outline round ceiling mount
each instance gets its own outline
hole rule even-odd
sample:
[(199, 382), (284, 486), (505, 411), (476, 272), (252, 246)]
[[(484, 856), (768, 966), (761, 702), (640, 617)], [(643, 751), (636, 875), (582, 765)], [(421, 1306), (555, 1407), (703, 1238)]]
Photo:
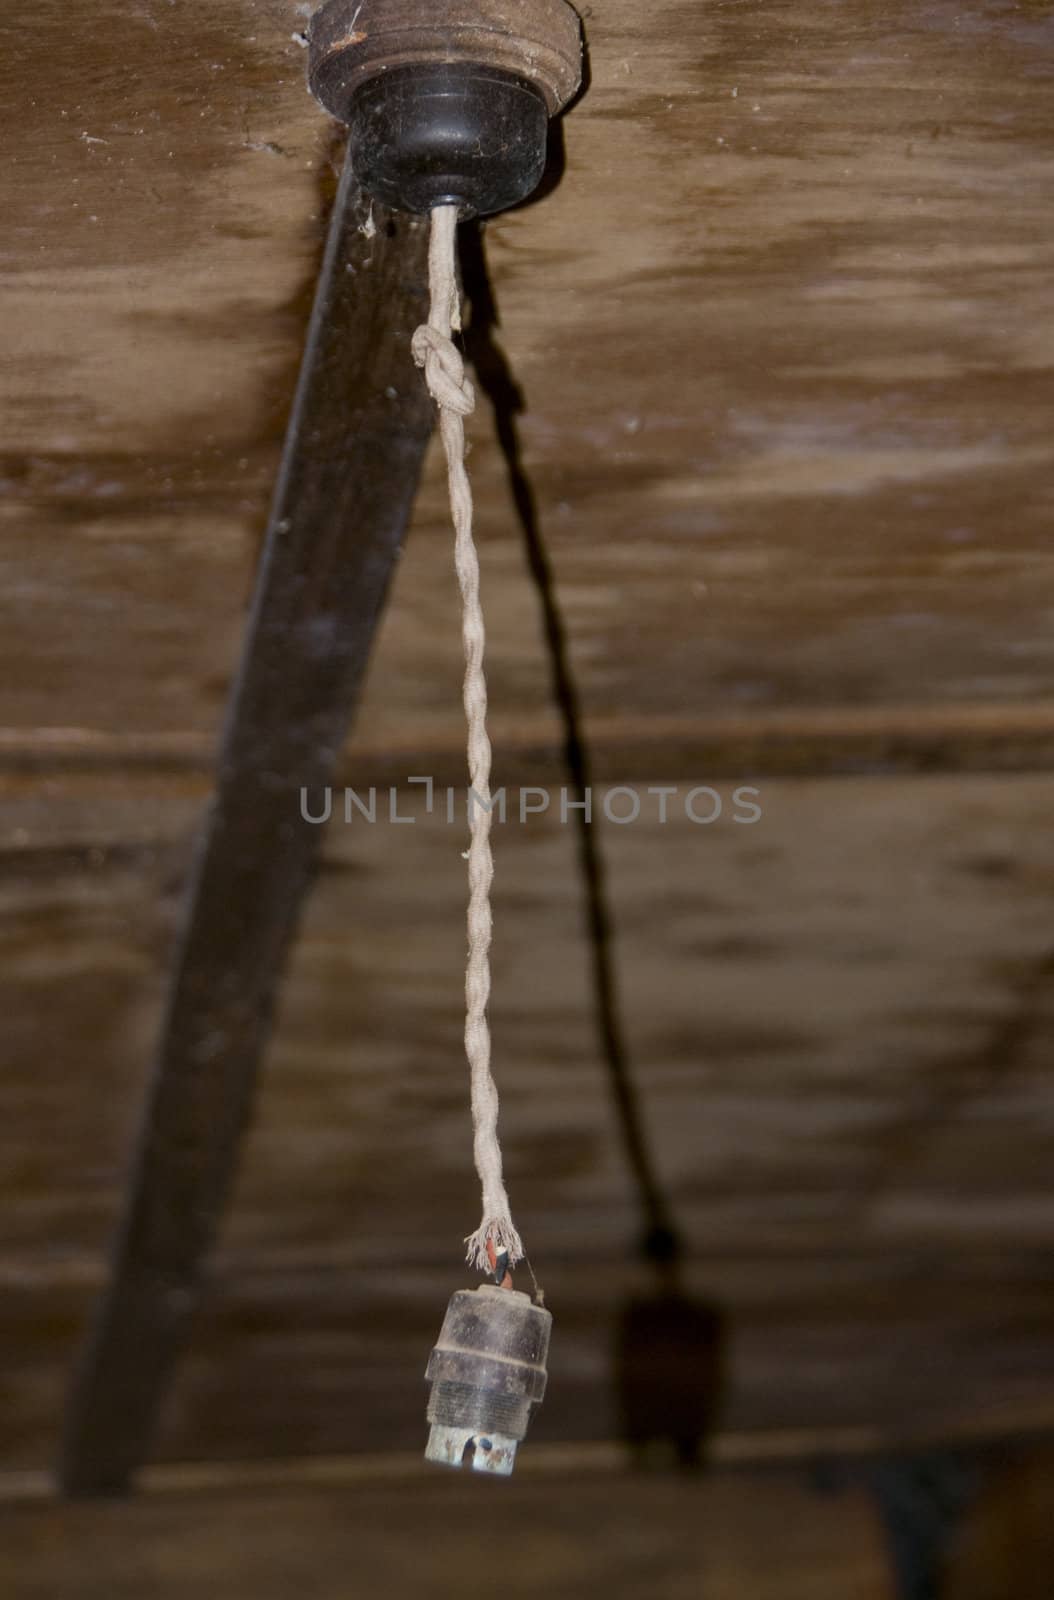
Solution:
[(353, 166), (363, 188), (395, 209), (425, 212), (440, 204), (457, 204), (465, 214), (489, 214), (521, 201), (536, 187), (544, 170), (548, 119), (569, 102), (581, 82), (581, 24), (573, 7), (560, 0), (443, 0), (327, 0), (309, 24), (309, 82), (312, 93), (332, 115), (349, 125)]

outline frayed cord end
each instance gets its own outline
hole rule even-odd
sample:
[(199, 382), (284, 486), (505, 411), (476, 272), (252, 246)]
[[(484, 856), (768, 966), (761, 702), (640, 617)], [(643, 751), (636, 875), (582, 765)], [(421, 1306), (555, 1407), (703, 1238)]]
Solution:
[(490, 1240), (498, 1256), (507, 1251), (509, 1268), (513, 1267), (524, 1258), (524, 1250), (521, 1239), (510, 1218), (506, 1217), (485, 1217), (477, 1231), (465, 1239), (466, 1259), (471, 1266), (483, 1273), (489, 1274), (492, 1269), (487, 1247)]

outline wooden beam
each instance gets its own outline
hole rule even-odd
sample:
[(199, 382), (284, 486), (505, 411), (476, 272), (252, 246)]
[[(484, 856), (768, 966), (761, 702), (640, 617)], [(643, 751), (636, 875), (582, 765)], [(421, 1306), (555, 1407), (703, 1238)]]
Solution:
[(216, 796), (202, 836), (126, 1206), (105, 1290), (70, 1399), (59, 1476), (66, 1493), (121, 1493), (146, 1455), (164, 1388), (198, 1301), (201, 1270), (230, 1188), (287, 947), (310, 877), (320, 831), (300, 820), (299, 787), (330, 782), (345, 736), (414, 497), (433, 410), (410, 359), (410, 334), (425, 314), (427, 225), (372, 210), (374, 228), (363, 232), (367, 211), (347, 169), (337, 198), (272, 510), (248, 634), (222, 740)]

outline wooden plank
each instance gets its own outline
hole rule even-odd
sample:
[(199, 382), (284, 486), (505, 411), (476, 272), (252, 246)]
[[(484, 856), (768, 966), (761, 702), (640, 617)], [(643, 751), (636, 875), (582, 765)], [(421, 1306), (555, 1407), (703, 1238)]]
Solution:
[[(1054, 38), (1047, 17), (993, 0), (762, 1), (744, 5), (603, 0), (587, 19), (592, 85), (563, 125), (565, 176), (544, 201), (488, 222), (486, 238), (513, 375), (524, 394), (523, 449), (563, 607), (587, 720), (755, 716), (1041, 705), (1054, 691), (1049, 617), (1054, 591), (1048, 496), (1054, 445), (1047, 422), (1054, 287), (1045, 217), (1053, 134), (1049, 84)], [(133, 12), (116, 0), (35, 0), (31, 29), (11, 10), (1, 56), (0, 126), (19, 157), (4, 169), (4, 290), (15, 357), (3, 366), (5, 582), (0, 588), (0, 670), (6, 727), (213, 737), (303, 334), (321, 198), (328, 180), (327, 126), (306, 94), (287, 0), (189, 0)], [(457, 746), (459, 654), (441, 466), (428, 469), (413, 540), (358, 731), (381, 751), (436, 732)], [(490, 633), (488, 661), (495, 719), (538, 719), (549, 693), (535, 605), (485, 405), (470, 428)], [(52, 95), (29, 93), (40, 58), (47, 59)]]
[(319, 833), (299, 818), (298, 789), (330, 780), (360, 685), (407, 519), (432, 421), (431, 403), (412, 371), (408, 340), (422, 313), (427, 227), (419, 221), (376, 215), (372, 232), (348, 162), (337, 199), (279, 478), (245, 648), (221, 749), (216, 798), (201, 842), (133, 1174), (107, 1287), (85, 1351), (67, 1417), (60, 1476), (68, 1493), (122, 1490), (147, 1451), (164, 1386), (196, 1307), (200, 1273), (230, 1186), (270, 1023), (274, 992), (315, 856)]
[[(616, 715), (582, 720), (582, 730), (596, 778), (608, 782), (642, 781), (653, 777), (682, 778), (702, 772), (715, 776), (837, 776), (865, 773), (876, 775), (946, 772), (1044, 773), (1054, 767), (1054, 706), (1041, 703), (867, 706), (743, 714), (696, 714)], [(205, 735), (188, 733), (110, 732), (80, 728), (0, 729), (0, 795), (17, 792), (19, 784), (60, 774), (113, 775), (125, 783), (144, 777), (210, 774), (214, 747)], [(464, 733), (456, 707), (426, 720), (397, 723), (387, 740), (356, 739), (354, 754), (342, 760), (336, 782), (399, 783), (425, 762), (438, 783), (459, 783), (464, 777)], [(489, 722), (504, 781), (518, 783), (557, 777), (567, 763), (553, 712), (508, 716), (498, 704)]]
[(79, 1600), (133, 1600), (147, 1591), (156, 1600), (181, 1600), (197, 1590), (229, 1600), (285, 1600), (306, 1593), (314, 1600), (341, 1600), (350, 1592), (402, 1600), (460, 1600), (468, 1588), (491, 1588), (514, 1600), (533, 1600), (541, 1591), (554, 1600), (580, 1600), (586, 1592), (624, 1600), (650, 1595), (682, 1600), (813, 1600), (821, 1593), (841, 1600), (893, 1600), (882, 1538), (873, 1506), (861, 1490), (823, 1495), (792, 1474), (739, 1474), (700, 1480), (591, 1473), (588, 1468), (546, 1477), (514, 1476), (496, 1497), (468, 1475), (431, 1470), (422, 1463), (405, 1479), (244, 1487), (208, 1484), (201, 1493), (147, 1494), (126, 1505), (22, 1505), (1, 1511), (0, 1581), (6, 1600), (45, 1600), (75, 1592)]
[[(1054, 786), (1049, 778), (913, 778), (765, 782), (758, 825), (658, 823), (653, 798), (639, 824), (605, 831), (618, 938), (615, 954), (634, 1068), (654, 1131), (659, 1169), (687, 1238), (690, 1290), (724, 1309), (731, 1355), (722, 1425), (731, 1429), (924, 1425), (934, 1436), (976, 1408), (1049, 1414), (1053, 1223), (1049, 1067), (1054, 1017), (1034, 990), (1051, 948), (1048, 886), (1054, 881)], [(419, 789), (398, 799), (412, 826), (390, 826), (335, 818), (283, 992), (277, 1034), (193, 1343), (171, 1388), (154, 1456), (165, 1461), (407, 1448), (421, 1443), (424, 1361), (449, 1292), (463, 1283), (460, 1244), (475, 1205), (461, 1028), (463, 872), (461, 828), (423, 810)], [(0, 908), (5, 999), (0, 1114), (15, 1159), (0, 1180), (0, 1268), (6, 1307), (3, 1467), (42, 1466), (52, 1458), (67, 1364), (100, 1281), (143, 1069), (158, 1023), (162, 978), (200, 787), (72, 773), (42, 777), (8, 804), (27, 842), (3, 857)], [(493, 1020), (510, 1192), (556, 1318), (551, 1397), (538, 1417), (537, 1442), (612, 1436), (611, 1338), (622, 1303), (641, 1288), (631, 1256), (637, 1223), (611, 1120), (592, 1024), (572, 830), (551, 817), (495, 829), (499, 922)], [(923, 1111), (926, 1136), (905, 1150), (904, 1129)]]
[[(566, 171), (557, 191), (486, 228), (507, 349), (524, 398), (523, 443), (601, 780), (1051, 766), (1050, 338), (1050, 20), (992, 0), (603, 4), (588, 18), (593, 84), (564, 127)], [(43, 0), (2, 22), (6, 327), (0, 659), (5, 737), (4, 979), (3, 1111), (15, 1159), (3, 1210), (8, 1327), (2, 1451), (9, 1462), (50, 1460), (64, 1366), (95, 1286), (113, 1208), (194, 808), (201, 800), (302, 343), (330, 174), (330, 131), (307, 96), (287, 0), (184, 0), (179, 6)], [(951, 1415), (974, 1395), (1025, 1408), (1049, 1398), (1050, 1172), (1049, 1016), (1004, 1080), (986, 1074), (1050, 945), (1049, 787), (913, 782), (772, 784), (750, 842), (659, 829), (609, 840), (627, 1018), (665, 1169), (697, 1249), (694, 1281), (730, 1307), (737, 1416), (760, 1425)], [(425, 848), (329, 841), (328, 890), (304, 941), (208, 1324), (174, 1395), (162, 1448), (168, 1456), (371, 1446), (399, 1425), (419, 1437), (418, 1364), (458, 1265), (456, 1238), (471, 1204), (458, 1033), (461, 862), (440, 828)], [(587, 1022), (571, 851), (529, 830), (498, 861), (508, 963), (495, 994), (523, 994), (502, 1032), (512, 1150), (543, 1264), (555, 1262), (563, 1401), (544, 1426), (602, 1427), (609, 1325), (580, 1263), (603, 1254), (605, 1307), (617, 1305), (631, 1224)], [(432, 463), (356, 730), (365, 758), (341, 769), (350, 784), (461, 774), (460, 663), (442, 470)], [(497, 756), (505, 782), (553, 781), (557, 753), (538, 618), (485, 404), (472, 424)], [(886, 1145), (919, 1107), (953, 1105), (890, 1177)], [(348, 894), (375, 919), (348, 930)], [(395, 1248), (428, 1270), (391, 1274)], [(423, 1174), (422, 1197), (404, 1208), (408, 1173)], [(349, 1072), (351, 1035), (371, 1040)]]

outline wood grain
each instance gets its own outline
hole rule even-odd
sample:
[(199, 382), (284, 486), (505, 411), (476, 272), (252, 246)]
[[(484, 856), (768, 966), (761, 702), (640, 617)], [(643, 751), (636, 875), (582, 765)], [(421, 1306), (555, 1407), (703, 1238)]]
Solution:
[[(975, 1412), (1042, 1413), (1050, 1401), (1051, 1241), (1050, 993), (1034, 987), (1051, 951), (1048, 903), (1054, 868), (1050, 779), (916, 778), (769, 782), (755, 827), (640, 824), (606, 831), (617, 937), (616, 966), (631, 1058), (666, 1188), (688, 1244), (690, 1292), (718, 1303), (726, 1318), (730, 1357), (722, 1427), (954, 1426)], [(420, 1441), (424, 1366), (475, 1209), (461, 1046), (462, 832), (419, 810), (412, 826), (331, 823), (320, 878), (292, 964), (236, 1195), (191, 1349), (164, 1420), (160, 1450), (166, 1459), (417, 1447)], [(22, 801), (21, 823), (35, 843), (6, 858), (3, 912), (6, 1002), (4, 1116), (19, 1163), (5, 1192), (2, 1264), (6, 1283), (5, 1466), (47, 1463), (75, 1339), (97, 1291), (162, 993), (180, 886), (201, 794), (72, 777)], [(611, 1349), (620, 1306), (642, 1285), (631, 1257), (639, 1220), (620, 1160), (592, 1027), (571, 830), (551, 818), (496, 829), (495, 1034), (510, 1193), (556, 1317), (551, 1398), (538, 1417), (538, 1438), (609, 1438), (615, 1425)]]
[(479, 1486), (450, 1473), (431, 1477), (424, 1469), (403, 1484), (359, 1484), (352, 1497), (340, 1485), (150, 1497), (119, 1507), (26, 1506), (3, 1512), (0, 1579), (10, 1600), (48, 1600), (75, 1590), (81, 1600), (130, 1600), (147, 1589), (160, 1600), (178, 1600), (200, 1585), (227, 1600), (288, 1600), (307, 1592), (318, 1600), (381, 1589), (399, 1600), (453, 1600), (493, 1568), (495, 1527), (503, 1531), (502, 1588), (517, 1600), (545, 1591), (560, 1600), (577, 1600), (587, 1589), (630, 1600), (653, 1591), (668, 1600), (810, 1600), (827, 1586), (843, 1600), (889, 1600), (892, 1594), (874, 1511), (858, 1492), (825, 1499), (791, 1479), (747, 1479), (700, 1484), (577, 1476), (553, 1483), (515, 1479), (503, 1488), (500, 1514), (480, 1516)]
[[(588, 17), (591, 88), (564, 123), (564, 179), (551, 195), (487, 227), (505, 343), (526, 396), (525, 443), (590, 717), (747, 714), (785, 708), (1028, 703), (1050, 695), (1050, 243), (1045, 221), (1053, 41), (1050, 18), (988, 0), (811, 7), (785, 0), (753, 5), (609, 2)], [(294, 7), (280, 0), (213, 6), (94, 7), (86, 46), (58, 0), (40, 0), (31, 30), (10, 25), (2, 112), (16, 157), (7, 170), (9, 354), (4, 381), (9, 580), (0, 593), (3, 726), (216, 733), (304, 330), (328, 191), (327, 126), (305, 94)], [(441, 471), (434, 459), (361, 728), (371, 746), (456, 711), (459, 662)], [(496, 716), (536, 717), (547, 693), (536, 611), (485, 411), (472, 428)], [(39, 50), (48, 50), (50, 92), (25, 105)]]
[[(979, 1408), (1048, 1414), (1052, 1228), (1049, 963), (1053, 872), (1049, 768), (1052, 666), (1050, 173), (1054, 23), (1042, 7), (983, 0), (606, 4), (585, 8), (592, 82), (563, 125), (563, 177), (541, 201), (487, 226), (503, 344), (526, 399), (521, 434), (603, 782), (763, 779), (763, 823), (734, 832), (653, 825), (606, 831), (631, 1049), (672, 1197), (690, 1239), (692, 1292), (719, 1300), (730, 1322), (729, 1427), (948, 1424)], [(50, 1461), (69, 1361), (102, 1275), (189, 858), (244, 619), (335, 181), (333, 134), (304, 91), (303, 13), (287, 0), (38, 2), (1, 23), (5, 328), (0, 569), (2, 1112), (12, 1159), (1, 1193), (4, 1312), (0, 1449), (8, 1467)], [(333, 827), (206, 1313), (164, 1427), (165, 1459), (418, 1446), (421, 1374), (472, 1210), (459, 1042), (462, 844), (455, 829)], [(496, 1003), (513, 1193), (557, 1315), (551, 1439), (610, 1433), (610, 1333), (636, 1273), (628, 1258), (637, 1223), (617, 1161), (585, 997), (585, 959), (569, 835), (545, 823), (501, 835)], [(441, 466), (433, 457), (369, 682), (357, 738), (378, 784), (433, 770), (458, 783), (460, 654)], [(510, 782), (559, 782), (537, 605), (485, 407), (471, 427), (498, 764)]]

